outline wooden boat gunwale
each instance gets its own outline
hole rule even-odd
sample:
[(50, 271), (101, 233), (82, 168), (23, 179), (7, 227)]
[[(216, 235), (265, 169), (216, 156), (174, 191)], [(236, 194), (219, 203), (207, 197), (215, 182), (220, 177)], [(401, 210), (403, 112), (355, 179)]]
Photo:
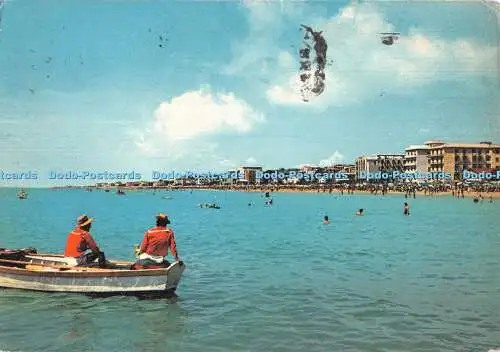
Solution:
[[(154, 269), (141, 269), (137, 270), (117, 269), (101, 269), (98, 271), (74, 270), (71, 269), (58, 271), (34, 271), (24, 268), (4, 266), (0, 265), (0, 273), (10, 273), (19, 275), (30, 276), (60, 277), (80, 277), (84, 278), (86, 277), (90, 278), (115, 277), (133, 277), (156, 276), (167, 276), (169, 270), (168, 268)], [(32, 263), (27, 263), (25, 264), (29, 265)]]
[[(170, 266), (165, 268), (145, 269), (139, 269), (135, 270), (127, 269), (97, 268), (93, 267), (74, 267), (66, 265), (57, 265), (41, 263), (37, 263), (30, 260), (28, 261), (20, 261), (4, 259), (0, 259), (0, 273), (10, 273), (28, 276), (71, 277), (88, 277), (92, 278), (99, 277), (132, 277), (155, 276), (167, 276)], [(46, 267), (53, 269), (60, 269), (57, 271), (35, 271), (24, 268), (13, 266), (2, 265), (2, 263), (6, 264), (23, 265), (34, 265)], [(27, 255), (27, 257), (54, 257), (63, 258), (63, 255), (54, 255), (38, 254), (34, 255)], [(116, 261), (111, 261), (112, 264), (121, 265), (132, 265), (132, 262)]]
[[(65, 258), (65, 256), (61, 254), (41, 253), (37, 253), (33, 254), (26, 254), (25, 256), (28, 258), (34, 258), (39, 257), (50, 258), (48, 257), (61, 258), (59, 259)], [(118, 265), (131, 265), (135, 262), (129, 261), (111, 260), (112, 263)]]

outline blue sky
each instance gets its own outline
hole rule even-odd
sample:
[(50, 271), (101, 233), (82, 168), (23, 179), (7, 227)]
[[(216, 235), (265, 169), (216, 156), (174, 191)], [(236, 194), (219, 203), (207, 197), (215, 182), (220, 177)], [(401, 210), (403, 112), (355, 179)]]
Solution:
[[(405, 146), (436, 138), (454, 142), (500, 141), (498, 47), (497, 20), (492, 7), (480, 2), (330, 1), (181, 1), (5, 0), (0, 35), (0, 171), (37, 170), (43, 174), (50, 170), (139, 171), (149, 175), (151, 170), (221, 170), (245, 164), (256, 164), (271, 168), (344, 161), (349, 163), (362, 154), (403, 152)], [(327, 71), (327, 86), (323, 94), (307, 103), (301, 102), (295, 83), (299, 65), (298, 49), (302, 46), (301, 22), (323, 31), (328, 44), (327, 58), (334, 61)], [(378, 32), (401, 31), (401, 39), (392, 46), (381, 45)], [(165, 47), (159, 48), (159, 35), (169, 39)]]

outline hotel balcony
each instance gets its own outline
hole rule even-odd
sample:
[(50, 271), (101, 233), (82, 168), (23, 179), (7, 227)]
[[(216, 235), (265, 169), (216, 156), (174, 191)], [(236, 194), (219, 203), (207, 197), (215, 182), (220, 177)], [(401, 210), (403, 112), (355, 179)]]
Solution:
[(473, 162), (469, 159), (465, 158), (461, 159), (455, 159), (455, 163), (457, 164), (461, 164), (466, 165), (466, 164), (470, 164)]
[(432, 156), (434, 157), (430, 157), (428, 163), (431, 165), (442, 165), (444, 163), (443, 160), (444, 159), (443, 156)]

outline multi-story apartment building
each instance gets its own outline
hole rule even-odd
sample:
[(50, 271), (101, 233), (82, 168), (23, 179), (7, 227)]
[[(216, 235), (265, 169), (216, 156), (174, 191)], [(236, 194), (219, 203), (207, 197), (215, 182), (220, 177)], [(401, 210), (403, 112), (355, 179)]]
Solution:
[(339, 172), (343, 173), (348, 180), (354, 180), (356, 175), (356, 166), (353, 164), (338, 164), (334, 166), (333, 172)]
[(238, 170), (242, 175), (243, 173), (243, 179), (247, 181), (250, 184), (255, 184), (256, 182), (256, 174), (258, 171), (262, 171), (262, 167), (255, 167), (243, 166), (238, 169)]
[(482, 172), (491, 172), (500, 170), (500, 144), (494, 144), (490, 142), (482, 142), (475, 144), (453, 143), (446, 143), (438, 141), (433, 141), (425, 143), (429, 148), (428, 172), (445, 172), (450, 174), (454, 180), (462, 180), (463, 171)]
[(391, 173), (395, 171), (404, 172), (404, 160), (405, 154), (378, 154), (376, 164), (379, 165), (380, 171), (383, 172)]
[(369, 173), (379, 172), (391, 174), (395, 171), (404, 172), (404, 163), (405, 155), (401, 154), (379, 154), (372, 156), (361, 156), (356, 159), (356, 175), (359, 180), (365, 179), (364, 175), (366, 175)]
[(367, 174), (379, 171), (378, 167), (376, 166), (376, 162), (377, 158), (374, 156), (361, 156), (356, 159), (355, 164), (356, 175), (356, 179), (361, 180), (365, 179)]
[(408, 173), (428, 173), (429, 153), (430, 147), (427, 145), (411, 145), (405, 149), (404, 167), (404, 171)]

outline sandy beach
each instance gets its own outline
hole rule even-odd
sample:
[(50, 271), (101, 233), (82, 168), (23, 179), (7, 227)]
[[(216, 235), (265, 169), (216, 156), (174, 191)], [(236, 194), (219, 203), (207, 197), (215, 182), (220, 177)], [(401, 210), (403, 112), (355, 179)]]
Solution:
[[(325, 192), (322, 190), (312, 189), (285, 188), (281, 189), (268, 190), (252, 189), (232, 189), (233, 191), (254, 192), (266, 192), (268, 191), (272, 193), (329, 193), (327, 189)], [(464, 191), (464, 197), (479, 197), (481, 194), (486, 200), (490, 197), (495, 198), (500, 198), (500, 192), (480, 192), (470, 191), (472, 192)], [(416, 196), (422, 197), (453, 196), (452, 191), (440, 192), (429, 194), (427, 194), (423, 191), (414, 192)], [(361, 194), (379, 196), (383, 196), (379, 193), (375, 194), (369, 191), (356, 190), (349, 194), (344, 190), (343, 195), (347, 196), (351, 194)], [(404, 197), (405, 192), (395, 191), (389, 191), (386, 195), (400, 195)], [(331, 194), (342, 195), (342, 193), (337, 190), (333, 190)], [(203, 188), (210, 191), (215, 189), (209, 188)], [(408, 198), (412, 198), (414, 196), (412, 195), (408, 197)]]
[[(470, 192), (464, 191), (464, 197), (479, 197), (480, 194), (485, 198), (500, 198), (500, 192)], [(274, 193), (328, 193), (328, 191), (325, 192), (312, 189), (279, 189), (271, 192)], [(419, 191), (414, 194), (419, 197), (423, 196), (427, 197), (446, 196), (451, 196), (453, 195), (451, 191), (439, 192), (428, 194), (422, 191)], [(349, 194), (344, 190), (343, 195), (347, 196), (351, 194), (362, 194), (378, 196), (383, 196), (379, 193), (375, 194), (369, 191), (357, 190)], [(395, 191), (389, 191), (386, 195), (400, 195), (404, 197), (405, 192)], [(252, 189), (250, 190), (237, 190), (235, 191), (256, 192), (265, 192), (267, 191), (257, 190)], [(338, 190), (334, 190), (331, 194), (342, 195)]]
[[(193, 186), (175, 186), (171, 187), (152, 188), (146, 187), (139, 188), (133, 187), (119, 187), (122, 189), (132, 191), (141, 189), (156, 190), (198, 190), (221, 191), (250, 192), (265, 193), (265, 192), (276, 193), (330, 193), (329, 189), (304, 187), (227, 187)], [(495, 198), (500, 198), (500, 191), (487, 192), (485, 191), (465, 190), (462, 196), (472, 198), (476, 197), (479, 198), (481, 194), (484, 199)], [(376, 194), (368, 190), (355, 190), (350, 193), (346, 190), (342, 192), (338, 189), (332, 189), (331, 194), (348, 196), (352, 194), (360, 195), (361, 194), (377, 196), (384, 196), (379, 192)], [(429, 193), (422, 191), (416, 191), (414, 196), (423, 197), (453, 196), (453, 190)], [(399, 191), (389, 190), (386, 195), (400, 195), (404, 198), (405, 192)], [(407, 198), (413, 198), (412, 192)], [(109, 187), (113, 189), (117, 187)], [(463, 198), (461, 196), (456, 198)]]

